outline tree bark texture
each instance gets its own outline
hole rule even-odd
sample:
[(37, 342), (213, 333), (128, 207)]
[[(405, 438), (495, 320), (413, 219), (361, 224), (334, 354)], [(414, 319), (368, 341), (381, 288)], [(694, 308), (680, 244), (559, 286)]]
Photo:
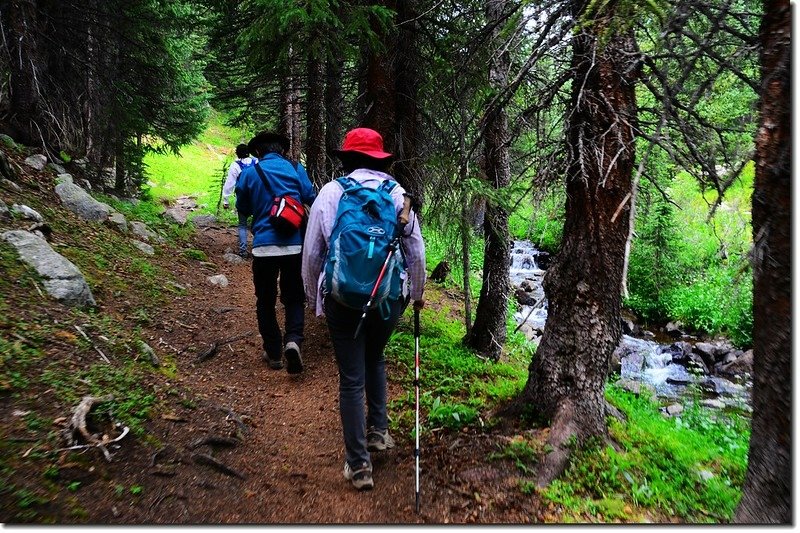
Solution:
[(791, 13), (788, 0), (765, 0), (760, 35), (762, 47), (761, 64), (760, 124), (756, 134), (756, 171), (752, 206), (754, 287), (754, 363), (753, 410), (748, 467), (742, 497), (733, 521), (740, 523), (792, 523), (792, 481), (791, 418), (792, 414), (791, 321), (791, 90), (790, 66), (791, 62)]
[(326, 183), (325, 131), (324, 83), (324, 64), (318, 57), (310, 57), (308, 61), (308, 85), (306, 109), (307, 117), (307, 127), (305, 148), (306, 156), (306, 167), (309, 177), (318, 190)]
[(326, 115), (325, 138), (326, 172), (327, 177), (333, 178), (337, 167), (337, 160), (329, 156), (332, 150), (340, 149), (343, 138), (342, 124), (343, 108), (342, 76), (344, 60), (341, 52), (337, 51), (334, 56), (327, 59), (326, 65), (325, 107)]
[[(604, 391), (610, 356), (620, 341), (621, 286), (625, 246), (629, 225), (629, 206), (625, 206), (612, 223), (613, 215), (630, 192), (635, 155), (634, 130), (637, 113), (634, 86), (639, 73), (635, 65), (636, 43), (631, 34), (618, 35), (602, 33), (614, 14), (612, 9), (604, 12), (573, 38), (573, 78), (571, 98), (567, 119), (568, 152), (566, 217), (561, 247), (544, 279), (544, 288), (549, 304), (547, 321), (541, 342), (529, 368), (529, 378), (520, 399), (535, 409), (544, 421), (551, 424), (549, 442), (553, 450), (544, 460), (539, 472), (538, 485), (545, 486), (562, 472), (569, 456), (568, 442), (573, 435), (581, 443), (591, 437), (606, 438)], [(580, 17), (588, 2), (577, 2), (575, 16)]]
[(40, 144), (45, 131), (40, 123), (40, 103), (38, 86), (42, 80), (44, 63), (39, 53), (36, 31), (39, 26), (37, 0), (14, 0), (7, 3), (2, 10), (3, 18), (6, 22), (8, 30), (7, 38), (9, 57), (9, 70), (10, 108), (8, 112), (8, 123), (11, 127), (10, 134), (20, 143), (31, 146)]
[(377, 130), (383, 137), (386, 150), (396, 155), (392, 173), (396, 180), (421, 203), (423, 199), (424, 181), (419, 168), (419, 114), (417, 104), (420, 65), (417, 44), (419, 28), (416, 22), (416, 0), (390, 1), (381, 2), (383, 6), (396, 11), (394, 28), (387, 32), (381, 32), (380, 28), (374, 28), (380, 35), (383, 45), (380, 50), (371, 51), (366, 68), (365, 109), (362, 125)]
[[(467, 345), (493, 360), (498, 360), (507, 336), (506, 325), (508, 300), (510, 288), (510, 242), (508, 224), (509, 215), (505, 207), (487, 200), (484, 228), (485, 245), (484, 250), (483, 280), (474, 323), (467, 339)], [(484, 172), (491, 186), (495, 189), (506, 187), (510, 181), (509, 136), (507, 114), (503, 106), (489, 110), (484, 129)], [(508, 4), (507, 0), (489, 0), (486, 5), (487, 23), (494, 28), (493, 44), (495, 48), (489, 69), (489, 84), (495, 91), (501, 91), (506, 87), (510, 61), (510, 55), (499, 38), (499, 21), (503, 20)]]

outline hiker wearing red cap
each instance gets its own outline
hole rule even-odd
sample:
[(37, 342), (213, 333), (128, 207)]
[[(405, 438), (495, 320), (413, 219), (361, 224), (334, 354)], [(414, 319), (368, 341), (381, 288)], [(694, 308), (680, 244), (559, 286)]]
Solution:
[[(284, 154), (289, 150), (289, 141), (284, 135), (263, 131), (248, 142), (249, 152), (258, 158), (258, 162), (242, 171), (236, 187), (237, 208), (242, 216), (253, 216), (251, 229), (253, 234), (252, 250), (253, 262), (252, 266), (258, 324), (263, 346), (262, 359), (274, 370), (282, 369), (285, 356), (288, 374), (302, 373), (303, 365), (300, 350), (303, 341), (305, 297), (300, 273), (302, 245), (301, 221), (304, 215), (302, 204), (311, 205), (317, 195), (302, 165), (288, 160)], [(278, 295), (278, 283), (280, 283), (280, 299), (285, 311), (285, 335), (281, 331), (277, 321), (275, 308)], [(282, 223), (280, 213), (292, 211), (286, 207), (298, 206), (297, 226)], [(281, 207), (282, 211), (276, 209), (276, 205)]]
[[(302, 273), (307, 301), (317, 315), (326, 317), (339, 370), (339, 404), (345, 448), (344, 477), (360, 490), (373, 489), (371, 453), (394, 447), (394, 442), (388, 431), (387, 400), (384, 349), (409, 299), (413, 299), (415, 308), (421, 309), (424, 304), (423, 293), (426, 277), (424, 244), (414, 210), (404, 211), (405, 190), (387, 173), (394, 156), (385, 151), (381, 134), (369, 128), (357, 128), (347, 132), (341, 149), (331, 152), (342, 161), (345, 177), (324, 185), (311, 209), (303, 251)], [(346, 286), (360, 276), (365, 276), (363, 287), (373, 292), (366, 304), (353, 303), (355, 289)], [(360, 235), (355, 233), (360, 224), (357, 217), (364, 217), (370, 215)], [(380, 276), (370, 278), (367, 273), (380, 266)], [(388, 243), (391, 252), (387, 256), (380, 247)], [(366, 238), (364, 246), (358, 246), (358, 238)], [(398, 240), (400, 245), (395, 254), (392, 247)], [(355, 249), (347, 256), (347, 246)], [(368, 408), (365, 414), (364, 397)]]

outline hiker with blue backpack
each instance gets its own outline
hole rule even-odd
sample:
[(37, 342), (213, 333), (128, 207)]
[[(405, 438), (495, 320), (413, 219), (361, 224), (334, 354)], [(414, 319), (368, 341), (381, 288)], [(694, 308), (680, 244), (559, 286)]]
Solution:
[[(238, 178), (243, 170), (248, 167), (253, 165), (257, 160), (249, 155), (249, 150), (247, 144), (240, 144), (235, 148), (236, 156), (236, 160), (230, 165), (222, 193), (223, 201), (223, 208), (228, 209), (230, 205), (229, 200), (235, 189)], [(238, 211), (238, 237), (239, 247), (238, 254), (244, 258), (248, 257), (247, 243), (248, 241), (248, 218)]]
[[(253, 261), (252, 265), (258, 325), (263, 347), (262, 358), (272, 370), (282, 370), (284, 357), (288, 374), (300, 374), (303, 369), (301, 350), (303, 339), (305, 298), (302, 279), (300, 275), (304, 224), (306, 220), (305, 206), (315, 202), (316, 192), (302, 164), (288, 160), (285, 156), (289, 149), (289, 141), (284, 135), (263, 131), (250, 140), (247, 148), (259, 159), (256, 164), (243, 170), (236, 187), (237, 207), (244, 216), (253, 216), (252, 227), (253, 238), (252, 251)], [(280, 285), (280, 300), (285, 309), (285, 333), (282, 333), (277, 320), (275, 308)]]
[(345, 448), (344, 477), (358, 490), (373, 489), (371, 452), (386, 450), (395, 446), (388, 429), (387, 394), (384, 349), (403, 311), (411, 298), (417, 311), (424, 306), (423, 294), (426, 278), (424, 245), (416, 214), (410, 208), (410, 198), (388, 172), (394, 155), (384, 151), (383, 140), (378, 132), (367, 128), (357, 128), (346, 133), (341, 150), (332, 151), (341, 161), (346, 175), (323, 186), (310, 212), (303, 253), (302, 272), (307, 301), (318, 316), (325, 315), (339, 371), (339, 405)]

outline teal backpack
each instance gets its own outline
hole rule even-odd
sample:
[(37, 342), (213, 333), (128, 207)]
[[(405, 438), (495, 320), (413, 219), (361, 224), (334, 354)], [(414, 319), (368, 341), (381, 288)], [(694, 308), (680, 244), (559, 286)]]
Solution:
[[(357, 181), (347, 176), (336, 180), (344, 190), (339, 203), (336, 218), (330, 239), (328, 253), (325, 265), (325, 291), (341, 304), (354, 309), (362, 310), (367, 303), (384, 264), (393, 246), (399, 246), (393, 242), (399, 227), (395, 205), (390, 193), (397, 184), (391, 180), (384, 180), (376, 190), (362, 185)], [(388, 302), (397, 300), (401, 295), (401, 276), (404, 270), (402, 255), (394, 252), (372, 304), (372, 308), (379, 307), (383, 316), (388, 316)]]

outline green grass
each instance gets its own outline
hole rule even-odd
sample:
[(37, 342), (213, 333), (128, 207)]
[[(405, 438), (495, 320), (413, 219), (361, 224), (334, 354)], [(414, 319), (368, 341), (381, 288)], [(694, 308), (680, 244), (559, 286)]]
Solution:
[[(222, 184), (227, 176), (227, 169), (235, 157), (235, 145), (249, 140), (251, 134), (223, 125), (223, 117), (213, 113), (208, 128), (196, 141), (182, 148), (178, 154), (147, 154), (145, 160), (147, 180), (150, 185), (148, 191), (155, 201), (162, 199), (173, 199), (185, 195), (194, 196), (201, 207), (197, 212), (215, 214)], [(237, 220), (231, 211), (220, 210), (220, 218), (233, 224)]]
[[(450, 309), (446, 308), (436, 312), (426, 307), (421, 314), (421, 326), (420, 349), (421, 357), (420, 374), (423, 385), (420, 390), (420, 402), (423, 413), (422, 421), (423, 431), (439, 428), (458, 429), (464, 427), (482, 427), (485, 422), (480, 416), (481, 412), (512, 398), (520, 392), (526, 380), (530, 351), (524, 344), (524, 336), (518, 334), (509, 336), (505, 355), (499, 363), (492, 363), (479, 358), (463, 345), (464, 325), (452, 319)], [(414, 392), (413, 382), (414, 358), (413, 315), (409, 310), (400, 322), (387, 347), (387, 359), (397, 367), (392, 372), (408, 393), (391, 401), (389, 407), (394, 426), (402, 431), (410, 431), (413, 426)], [(435, 297), (432, 290), (427, 297)]]
[(607, 512), (608, 502), (616, 502), (615, 509), (630, 507), (624, 518), (635, 522), (645, 516), (664, 517), (676, 516), (689, 523), (718, 523), (730, 520), (740, 498), (746, 470), (749, 435), (749, 422), (735, 413), (717, 413), (696, 405), (690, 405), (680, 417), (666, 418), (660, 414), (658, 405), (647, 399), (640, 398), (609, 385), (606, 397), (629, 417), (625, 423), (610, 419), (610, 434), (621, 446), (621, 451), (597, 442), (576, 450), (566, 473), (541, 492), (543, 498), (563, 506), (566, 521), (606, 521), (611, 517)]

